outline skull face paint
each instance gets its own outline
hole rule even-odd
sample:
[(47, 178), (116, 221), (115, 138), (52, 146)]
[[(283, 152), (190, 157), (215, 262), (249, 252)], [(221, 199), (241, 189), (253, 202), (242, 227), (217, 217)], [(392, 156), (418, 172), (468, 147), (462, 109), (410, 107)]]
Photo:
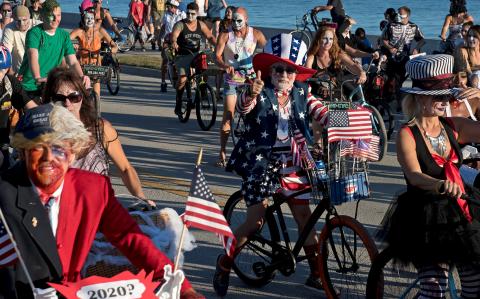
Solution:
[(324, 35), (321, 40), (321, 44), (323, 47), (324, 48), (328, 50), (332, 47), (334, 39), (334, 34), (332, 31), (328, 30), (329, 31), (325, 31)]
[(95, 22), (95, 18), (93, 13), (86, 13), (83, 20), (86, 27), (91, 28), (93, 27)]
[(233, 29), (237, 31), (242, 29), (242, 28), (246, 26), (246, 20), (244, 15), (238, 13), (234, 13), (233, 15), (232, 24)]
[(194, 10), (188, 10), (186, 13), (188, 22), (194, 22), (197, 18), (197, 12)]

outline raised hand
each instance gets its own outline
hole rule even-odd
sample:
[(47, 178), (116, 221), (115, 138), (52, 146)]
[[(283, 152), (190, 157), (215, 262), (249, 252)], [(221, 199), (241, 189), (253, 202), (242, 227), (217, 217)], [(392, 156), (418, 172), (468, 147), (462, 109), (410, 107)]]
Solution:
[(262, 91), (264, 86), (264, 82), (261, 79), (261, 72), (262, 71), (258, 70), (256, 76), (256, 78), (250, 88), (251, 96), (252, 98), (256, 98), (261, 92)]

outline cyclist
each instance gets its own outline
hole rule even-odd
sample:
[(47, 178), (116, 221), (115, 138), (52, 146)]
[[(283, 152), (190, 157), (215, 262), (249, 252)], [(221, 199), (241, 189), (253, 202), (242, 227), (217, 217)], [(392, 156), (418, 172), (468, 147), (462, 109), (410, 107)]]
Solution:
[(314, 7), (313, 11), (317, 13), (323, 11), (327, 10), (330, 11), (331, 17), (333, 22), (339, 24), (343, 23), (343, 21), (349, 16), (346, 16), (342, 1), (343, 0), (328, 0), (327, 4)]
[[(463, 118), (443, 118), (448, 100), (452, 97), (453, 70), (453, 57), (449, 55), (427, 55), (407, 62), (406, 68), (412, 79), (412, 88), (402, 88), (407, 95), (403, 101), (403, 110), (409, 120), (399, 132), (397, 139), (397, 157), (406, 178), (407, 191), (398, 197), (384, 221), (387, 242), (392, 249), (394, 258), (402, 262), (412, 263), (416, 266), (420, 283), (420, 298), (444, 298), (447, 286), (449, 263), (456, 264), (462, 286), (462, 298), (480, 298), (480, 217), (477, 204), (465, 200), (460, 196), (466, 192), (458, 169), (463, 161), (458, 143), (480, 142), (480, 123)], [(479, 100), (480, 91), (471, 88), (461, 91), (456, 97)]]
[[(406, 79), (405, 64), (409, 59), (409, 54), (418, 54), (421, 48), (425, 43), (424, 36), (416, 24), (412, 23), (409, 19), (411, 11), (408, 7), (403, 6), (398, 9), (398, 13), (401, 20), (402, 21), (389, 23), (382, 34), (384, 53), (388, 57), (387, 64), (388, 85), (395, 86), (393, 95), (396, 99), (398, 104), (397, 111), (401, 110), (400, 101), (400, 89), (403, 83)], [(412, 51), (411, 47), (414, 40), (416, 41), (416, 46)]]
[[(250, 128), (248, 132), (242, 136), (233, 151), (227, 166), (227, 171), (234, 171), (243, 178), (242, 191), (247, 207), (247, 219), (235, 232), (237, 242), (234, 257), (238, 254), (249, 235), (253, 233), (262, 225), (268, 197), (279, 177), (271, 172), (276, 170), (281, 176), (279, 182), (285, 195), (303, 189), (308, 185), (299, 157), (308, 154), (304, 137), (308, 128), (306, 120), (310, 115), (315, 121), (324, 123), (328, 109), (319, 101), (308, 93), (308, 87), (300, 82), (315, 74), (314, 70), (300, 66), (306, 53), (306, 45), (288, 34), (280, 34), (272, 37), (265, 53), (256, 54), (253, 61), (257, 76), (247, 95), (243, 93), (237, 103), (237, 110), (245, 115), (246, 127)], [(306, 240), (304, 250), (308, 258), (311, 273), (305, 285), (318, 289), (322, 288), (318, 272), (319, 263), (317, 259), (318, 241), (312, 229)], [(224, 296), (228, 290), (229, 274), (234, 259), (226, 255), (220, 255), (217, 260), (216, 269), (212, 284), (218, 296)], [(302, 230), (311, 213), (308, 203), (309, 194), (288, 202), (300, 232)]]
[(45, 22), (34, 27), (27, 32), (26, 39), (26, 53), (18, 74), (22, 77), (22, 86), (25, 91), (26, 101), (28, 101), (25, 107), (30, 108), (41, 102), (42, 85), (45, 83), (48, 72), (65, 61), (68, 66), (74, 69), (78, 76), (82, 78), (85, 85), (90, 88), (90, 80), (87, 76), (83, 76), (83, 72), (79, 63), (75, 55), (75, 51), (70, 40), (69, 33), (59, 27), (61, 19), (61, 8), (59, 4), (56, 0), (47, 0), (43, 3), (42, 10), (42, 17)]
[(220, 130), (220, 150), (219, 159), (216, 165), (220, 167), (226, 167), (226, 146), (231, 128), (231, 121), (233, 118), (235, 106), (237, 98), (236, 85), (243, 83), (254, 74), (252, 59), (256, 48), (263, 48), (266, 43), (265, 37), (261, 31), (248, 26), (248, 15), (245, 8), (240, 7), (235, 10), (233, 15), (232, 26), (228, 28), (228, 32), (221, 32), (219, 35), (217, 45), (215, 50), (217, 63), (220, 67), (226, 70), (224, 77), (224, 93), (225, 97), (223, 118)]
[(30, 14), (28, 8), (25, 6), (19, 5), (14, 10), (14, 16), (15, 22), (7, 26), (4, 31), (3, 36), (2, 44), (9, 49), (12, 54), (12, 69), (13, 73), (17, 74), (22, 62), (24, 57), (25, 51), (25, 42), (27, 31), (32, 27), (31, 23)]
[[(88, 65), (101, 65), (101, 60), (100, 51), (102, 47), (102, 43), (104, 42), (110, 46), (114, 55), (117, 51), (117, 46), (108, 33), (101, 27), (93, 26), (95, 25), (94, 7), (85, 7), (81, 16), (81, 27), (73, 30), (70, 34), (70, 39), (79, 41), (79, 47), (77, 50), (77, 55), (79, 58), (80, 65), (90, 64)], [(100, 97), (101, 86), (99, 77), (93, 82), (93, 91)]]
[(176, 97), (175, 114), (180, 114), (181, 104), (183, 94), (188, 73), (190, 72), (190, 66), (197, 52), (199, 52), (203, 37), (209, 40), (212, 45), (216, 45), (216, 41), (211, 33), (211, 32), (203, 21), (197, 20), (198, 8), (198, 4), (191, 2), (187, 6), (186, 18), (176, 23), (172, 33), (172, 45), (178, 54), (175, 61), (175, 65), (177, 70), (178, 76), (176, 91)]
[[(89, 7), (93, 6), (95, 11), (95, 26), (99, 28), (102, 26), (104, 21), (105, 21), (116, 35), (117, 37), (121, 39), (120, 31), (119, 30), (110, 13), (108, 8), (103, 8), (102, 5), (103, 0), (83, 0), (81, 6), (81, 7), (85, 5), (85, 6)], [(82, 9), (80, 9), (81, 14), (82, 13)]]
[[(166, 4), (166, 12), (163, 17), (161, 21), (161, 25), (159, 35), (161, 42), (162, 48), (165, 49), (171, 47), (171, 34), (173, 30), (174, 25), (179, 21), (186, 18), (186, 14), (178, 9), (179, 2), (175, 0), (168, 0)], [(165, 80), (166, 78), (167, 58), (164, 51), (162, 51), (161, 81), (161, 92), (167, 92), (167, 85)]]

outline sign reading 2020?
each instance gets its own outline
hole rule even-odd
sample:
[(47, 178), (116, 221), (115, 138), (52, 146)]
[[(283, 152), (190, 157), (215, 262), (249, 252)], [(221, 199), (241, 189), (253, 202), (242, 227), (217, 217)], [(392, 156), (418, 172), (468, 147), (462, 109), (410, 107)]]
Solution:
[(108, 299), (112, 298), (119, 299), (132, 299), (136, 298), (149, 299), (158, 299), (154, 292), (160, 282), (152, 282), (153, 273), (146, 275), (145, 271), (142, 271), (135, 275), (128, 271), (125, 271), (111, 278), (107, 278), (96, 276), (92, 276), (77, 282), (64, 285), (48, 283), (65, 297), (69, 299)]

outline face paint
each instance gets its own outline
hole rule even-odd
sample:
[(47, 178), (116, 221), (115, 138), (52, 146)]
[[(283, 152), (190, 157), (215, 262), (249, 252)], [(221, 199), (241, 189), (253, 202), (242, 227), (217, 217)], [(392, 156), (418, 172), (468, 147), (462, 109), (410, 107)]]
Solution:
[(93, 27), (95, 22), (95, 18), (94, 14), (90, 13), (86, 13), (84, 16), (84, 23), (86, 27), (91, 28)]
[(477, 38), (472, 34), (468, 34), (467, 38), (468, 46), (468, 47), (472, 48), (476, 46), (477, 44)]
[(332, 32), (328, 31), (324, 33), (324, 35), (321, 41), (322, 41), (322, 46), (325, 48), (330, 49), (333, 44), (334, 36)]
[(235, 13), (233, 14), (232, 25), (233, 29), (237, 31), (242, 29), (246, 24), (246, 22), (245, 17), (241, 14)]
[(186, 12), (187, 18), (187, 19), (189, 22), (193, 22), (194, 21), (197, 19), (197, 12), (193, 10), (189, 10)]

